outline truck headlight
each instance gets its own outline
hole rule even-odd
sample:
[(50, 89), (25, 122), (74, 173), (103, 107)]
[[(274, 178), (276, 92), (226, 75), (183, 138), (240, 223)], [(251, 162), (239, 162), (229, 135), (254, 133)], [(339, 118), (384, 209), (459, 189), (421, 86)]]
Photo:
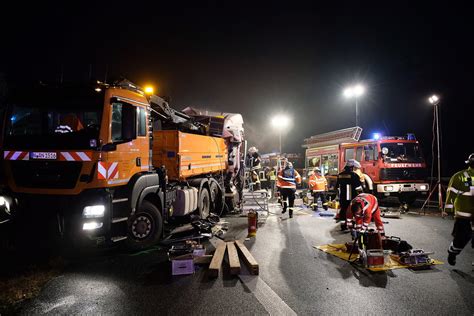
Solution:
[(385, 186), (385, 191), (391, 192), (392, 190), (393, 192), (393, 186)]
[(83, 230), (94, 230), (102, 227), (103, 225), (103, 223), (101, 222), (97, 222), (93, 221), (95, 222), (89, 222), (83, 223)]
[(426, 191), (424, 190), (427, 190), (427, 186), (425, 185), (420, 185), (419, 189), (420, 187), (420, 190)]
[(86, 218), (99, 218), (104, 216), (105, 210), (105, 206), (103, 205), (94, 205), (92, 206), (88, 206), (84, 207), (83, 212), (83, 217)]

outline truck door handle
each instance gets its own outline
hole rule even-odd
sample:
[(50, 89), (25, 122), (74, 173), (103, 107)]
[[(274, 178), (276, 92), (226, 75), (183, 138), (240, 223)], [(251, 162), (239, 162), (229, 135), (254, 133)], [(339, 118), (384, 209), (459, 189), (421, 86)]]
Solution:
[(136, 160), (136, 166), (139, 166), (140, 168), (141, 164), (141, 157), (137, 157)]

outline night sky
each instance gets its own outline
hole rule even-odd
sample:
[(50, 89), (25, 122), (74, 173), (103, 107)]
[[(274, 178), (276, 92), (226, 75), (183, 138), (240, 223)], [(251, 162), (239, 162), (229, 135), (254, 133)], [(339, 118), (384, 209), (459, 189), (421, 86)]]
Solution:
[(236, 2), (234, 6), (200, 1), (147, 5), (136, 2), (101, 4), (87, 4), (81, 1), (74, 6), (63, 5), (18, 3), (17, 7), (3, 8), (0, 13), (2, 32), (0, 74), (9, 82), (21, 80), (59, 81), (62, 73), (63, 81), (87, 81), (90, 77), (109, 81), (121, 75), (141, 85), (152, 82), (157, 88), (158, 94), (171, 97), (172, 106), (179, 109), (189, 106), (221, 111), (238, 112), (244, 116), (247, 139), (262, 152), (278, 150), (278, 138), (269, 123), (272, 115), (284, 112), (292, 117), (293, 125), (283, 138), (283, 150), (289, 152), (302, 151), (303, 139), (315, 134), (353, 126), (355, 122), (355, 103), (341, 97), (344, 86), (361, 81), (367, 88), (367, 94), (360, 100), (361, 124), (366, 138), (376, 131), (399, 136), (413, 131), (423, 143), (424, 151), (430, 162), (433, 112), (426, 99), (435, 92), (441, 96), (441, 116), (443, 139), (443, 174), (447, 176), (462, 166), (469, 153), (474, 152), (472, 106), (474, 81), (473, 26), (472, 11), (467, 7), (452, 5), (421, 4), (380, 1), (376, 4), (334, 2), (334, 6), (269, 2), (260, 4)]

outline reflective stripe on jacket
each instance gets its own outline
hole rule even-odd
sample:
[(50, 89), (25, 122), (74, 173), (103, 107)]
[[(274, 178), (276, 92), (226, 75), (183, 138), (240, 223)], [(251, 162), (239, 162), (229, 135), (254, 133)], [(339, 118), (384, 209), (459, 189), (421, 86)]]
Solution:
[[(347, 224), (349, 229), (353, 229), (355, 225), (356, 230), (366, 231), (373, 217), (378, 232), (384, 234), (384, 226), (382, 221), (377, 199), (374, 195), (365, 193), (361, 193), (355, 198), (351, 201), (351, 204), (347, 211)], [(362, 214), (352, 214), (351, 206), (356, 203), (360, 204), (362, 207)]]
[(455, 212), (455, 216), (461, 218), (474, 218), (474, 169), (470, 167), (469, 168), (458, 172), (451, 177), (447, 191), (445, 210), (447, 212)]
[(313, 174), (309, 177), (309, 189), (315, 192), (321, 192), (326, 191), (327, 185), (327, 181), (325, 177), (321, 175)]
[(278, 174), (277, 185), (280, 188), (289, 188), (296, 189), (296, 183), (301, 183), (301, 177), (297, 171), (292, 168), (288, 168), (286, 169), (280, 170)]

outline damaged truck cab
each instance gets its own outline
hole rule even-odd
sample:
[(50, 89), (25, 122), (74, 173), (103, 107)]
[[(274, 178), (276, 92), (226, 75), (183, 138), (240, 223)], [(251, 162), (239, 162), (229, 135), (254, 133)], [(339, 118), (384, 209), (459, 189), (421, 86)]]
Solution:
[[(60, 233), (74, 240), (91, 241), (97, 244), (108, 244), (125, 240), (130, 248), (140, 249), (154, 244), (165, 235), (164, 225), (173, 217), (181, 217), (196, 213), (205, 218), (212, 212), (221, 213), (225, 202), (224, 176), (235, 177), (235, 172), (228, 176), (228, 148), (241, 146), (242, 136), (225, 138), (221, 135), (213, 136), (205, 134), (205, 126), (195, 123), (193, 118), (169, 107), (163, 99), (145, 94), (140, 88), (125, 80), (111, 85), (100, 83), (85, 87), (62, 87), (38, 86), (33, 91), (13, 93), (8, 97), (5, 125), (2, 131), (4, 141), (2, 154), (3, 162), (2, 170), (6, 183), (0, 197), (9, 203), (14, 222), (31, 221), (34, 215), (49, 216), (56, 219)], [(243, 135), (243, 127), (228, 127)], [(229, 187), (228, 192), (237, 191)]]

